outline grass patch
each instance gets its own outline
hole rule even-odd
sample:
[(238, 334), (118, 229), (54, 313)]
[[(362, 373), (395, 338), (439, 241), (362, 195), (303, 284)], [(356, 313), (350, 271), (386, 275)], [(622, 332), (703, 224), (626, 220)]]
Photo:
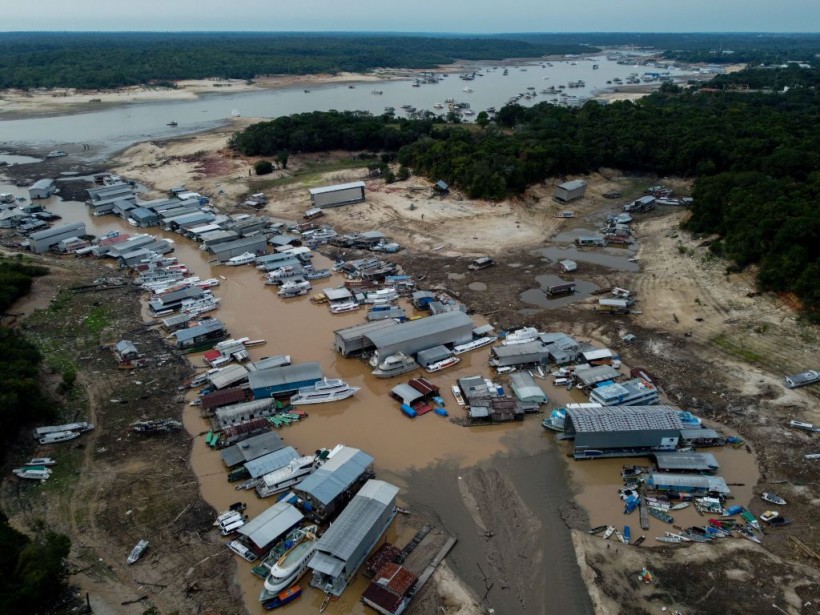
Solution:
[(110, 325), (110, 322), (107, 309), (103, 307), (95, 307), (83, 321), (83, 324), (86, 329), (95, 336), (98, 337), (102, 331)]
[(712, 339), (712, 343), (729, 354), (744, 360), (750, 363), (754, 363), (761, 364), (765, 363), (764, 357), (753, 350), (743, 345), (743, 343), (730, 339), (724, 332)]
[(309, 187), (320, 184), (322, 179), (322, 175), (326, 173), (353, 169), (366, 168), (373, 160), (344, 159), (338, 161), (323, 163), (309, 163), (286, 176), (262, 180), (254, 180), (250, 183), (252, 192), (257, 192), (272, 188), (283, 187), (299, 183)]

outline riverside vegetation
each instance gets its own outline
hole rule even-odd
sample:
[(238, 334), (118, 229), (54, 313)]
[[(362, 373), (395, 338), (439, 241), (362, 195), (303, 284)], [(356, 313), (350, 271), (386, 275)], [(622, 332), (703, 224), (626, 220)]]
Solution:
[[(820, 307), (820, 211), (813, 205), (820, 190), (820, 107), (816, 85), (820, 79), (820, 69), (792, 66), (780, 69), (742, 71), (707, 84), (701, 89), (664, 85), (660, 91), (635, 102), (623, 101), (604, 106), (591, 101), (576, 110), (543, 103), (528, 108), (511, 104), (500, 109), (492, 122), (480, 113), (481, 124), (460, 124), (458, 119), (426, 113), (416, 118), (397, 118), (391, 114), (375, 116), (365, 112), (318, 112), (294, 115), (252, 125), (232, 138), (229, 146), (248, 156), (265, 156), (338, 149), (394, 152), (399, 163), (434, 181), (442, 179), (462, 190), (469, 198), (500, 199), (523, 194), (528, 187), (552, 177), (587, 173), (606, 166), (626, 172), (695, 177), (693, 213), (686, 226), (692, 231), (716, 236), (711, 249), (732, 259), (739, 268), (759, 265), (758, 281), (763, 289), (795, 293), (805, 305), (807, 314), (817, 318)], [(740, 83), (753, 78), (763, 89), (753, 92), (715, 91), (716, 87)]]

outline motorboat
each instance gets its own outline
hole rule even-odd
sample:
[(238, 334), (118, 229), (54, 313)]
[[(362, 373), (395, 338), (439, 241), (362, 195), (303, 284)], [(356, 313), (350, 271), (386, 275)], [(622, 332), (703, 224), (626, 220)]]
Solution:
[(52, 158), (63, 157), (67, 156), (66, 152), (62, 150), (52, 150), (44, 157), (48, 158)]
[(615, 527), (610, 525), (606, 529), (603, 534), (602, 538), (605, 540), (609, 539), (612, 534), (616, 531)]
[(434, 373), (442, 370), (457, 364), (460, 362), (460, 358), (453, 356), (431, 363), (426, 366), (425, 369), (428, 373)]
[(360, 304), (354, 301), (350, 300), (331, 304), (329, 309), (332, 314), (336, 314), (348, 312), (357, 310), (360, 308)]
[(457, 355), (462, 354), (493, 343), (497, 340), (497, 337), (491, 336), (487, 336), (478, 338), (466, 343), (454, 346), (453, 350), (453, 354)]
[(296, 406), (339, 401), (350, 397), (359, 391), (360, 387), (351, 386), (341, 379), (333, 379), (323, 378), (312, 386), (299, 389), (297, 394), (291, 397), (290, 404)]
[(312, 288), (312, 287), (309, 281), (302, 279), (297, 280), (290, 280), (285, 282), (277, 293), (279, 297), (287, 298), (299, 296), (307, 294)]
[(316, 469), (317, 463), (315, 454), (294, 459), (289, 462), (287, 466), (270, 472), (262, 477), (262, 482), (255, 487), (258, 497), (265, 498), (280, 493), (297, 484)]
[(305, 279), (310, 280), (316, 280), (331, 277), (332, 273), (329, 269), (318, 269), (320, 270), (309, 271), (304, 274)]
[(35, 457), (30, 460), (23, 465), (28, 466), (43, 466), (47, 467), (56, 465), (56, 460), (52, 458), (48, 457)]
[(168, 122), (166, 125), (170, 127), (174, 127), (178, 126), (178, 123), (175, 121), (170, 121), (172, 122)]
[(524, 327), (506, 335), (502, 341), (502, 345), (513, 345), (526, 343), (534, 341), (538, 338), (539, 333), (537, 329), (533, 327)]
[(769, 492), (762, 492), (761, 495), (761, 499), (770, 503), (782, 506), (786, 505), (786, 501), (781, 497)]
[(227, 545), (230, 550), (244, 559), (249, 562), (253, 563), (258, 559), (255, 553), (249, 549), (239, 540), (232, 540)]
[[(388, 378), (415, 370), (420, 367), (416, 361), (412, 357), (400, 352), (389, 356), (378, 362), (378, 355), (374, 355), (376, 369), (371, 373), (378, 378)], [(371, 365), (374, 365), (372, 358)]]
[(393, 288), (384, 288), (374, 291), (365, 293), (364, 303), (371, 304), (382, 304), (389, 303), (399, 298), (398, 292)]
[(271, 568), (259, 597), (260, 602), (266, 602), (293, 585), (304, 575), (307, 570), (309, 561), (314, 552), (317, 539), (314, 526), (313, 531), (305, 531), (302, 539), (283, 555)]
[(182, 313), (194, 316), (212, 311), (218, 309), (221, 299), (213, 296), (214, 295), (207, 295), (197, 298), (183, 300), (180, 307)]
[(464, 406), (465, 402), (462, 395), (458, 385), (451, 385), (451, 391), (456, 401), (459, 406)]
[(238, 266), (247, 264), (255, 262), (256, 257), (252, 252), (247, 252), (240, 255), (231, 258), (227, 260), (224, 264), (228, 266)]
[(272, 610), (285, 605), (295, 600), (302, 595), (302, 591), (300, 587), (296, 586), (297, 587), (292, 587), (282, 592), (269, 600), (262, 603), (263, 608), (267, 610)]
[(238, 109), (234, 108), (233, 110), (232, 108), (231, 115), (233, 117), (240, 117), (241, 115), (240, 111)]
[(45, 434), (43, 437), (39, 438), (39, 443), (43, 445), (68, 441), (79, 437), (82, 433), (75, 431), (61, 431)]
[(149, 540), (141, 539), (132, 550), (127, 559), (127, 562), (129, 565), (134, 563), (139, 560), (149, 545)]
[(24, 466), (26, 467), (16, 468), (11, 471), (18, 477), (23, 479), (38, 480), (43, 482), (50, 478), (52, 472), (49, 468), (42, 466)]

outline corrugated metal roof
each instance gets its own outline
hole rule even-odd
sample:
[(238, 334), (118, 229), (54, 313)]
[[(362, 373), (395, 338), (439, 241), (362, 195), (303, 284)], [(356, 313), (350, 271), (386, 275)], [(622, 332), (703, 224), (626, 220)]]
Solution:
[(288, 446), (262, 456), (245, 463), (245, 467), (250, 474), (251, 478), (256, 478), (276, 470), (285, 466), (292, 460), (301, 457), (293, 447)]
[(601, 360), (599, 359), (611, 358), (613, 354), (611, 350), (607, 349), (591, 349), (584, 351), (581, 353), (586, 361)]
[(548, 351), (543, 343), (539, 341), (526, 342), (528, 343), (505, 345), (507, 346), (495, 346), (491, 348), (493, 355), (499, 358), (513, 357), (540, 353)]
[(577, 179), (579, 180), (572, 180), (558, 185), (558, 187), (567, 190), (574, 190), (583, 187), (587, 187), (587, 182), (583, 180)]
[(264, 235), (258, 235), (218, 244), (209, 246), (208, 251), (215, 255), (217, 255), (221, 253), (253, 246), (261, 244), (263, 246), (265, 245), (266, 239)]
[(248, 395), (248, 391), (240, 387), (235, 387), (219, 391), (215, 391), (206, 395), (201, 398), (201, 406), (204, 410), (208, 410), (235, 403), (245, 399)]
[(542, 403), (548, 400), (547, 396), (529, 373), (523, 372), (516, 372), (511, 375), (511, 388), (520, 401), (530, 401)]
[(276, 403), (273, 398), (263, 398), (261, 399), (248, 401), (225, 406), (218, 408), (215, 412), (217, 419), (221, 421), (228, 421), (232, 418), (246, 413), (250, 413), (254, 414), (259, 411), (264, 411), (268, 409)]
[(667, 406), (607, 406), (598, 408), (571, 408), (567, 410), (567, 422), (572, 424), (575, 432), (596, 432), (650, 430), (682, 430), (683, 425), (678, 415), (678, 410)]
[(468, 326), (471, 332), (474, 325), (472, 319), (467, 315), (461, 312), (449, 312), (403, 323), (398, 326), (376, 331), (367, 336), (377, 348), (400, 343), (420, 337), (447, 331), (455, 327)]
[(609, 365), (602, 365), (584, 369), (576, 369), (574, 375), (583, 385), (590, 386), (598, 383), (617, 378), (621, 375), (618, 370)]
[(350, 447), (344, 447), (338, 451), (323, 465), (299, 484), (298, 490), (312, 496), (318, 501), (325, 505), (331, 502), (357, 479), (373, 463), (374, 458), (361, 450)]
[(719, 469), (719, 464), (713, 454), (709, 453), (689, 453), (678, 452), (674, 453), (655, 453), (655, 456), (658, 468), (664, 470), (694, 470), (713, 471)]
[(402, 400), (404, 404), (409, 404), (423, 397), (423, 394), (416, 390), (408, 384), (404, 383), (405, 384), (400, 384), (391, 389), (391, 394)]
[[(382, 480), (370, 479), (360, 490), (337, 519), (316, 543), (316, 551), (331, 555), (336, 559), (345, 562), (353, 555), (360, 544), (385, 510), (393, 507), (399, 488)], [(314, 556), (309, 565), (314, 568)]]
[(332, 288), (330, 289), (326, 289), (323, 291), (325, 295), (329, 301), (335, 301), (339, 300), (352, 298), (352, 292), (346, 288)]
[(238, 382), (247, 378), (249, 373), (245, 367), (240, 365), (229, 365), (222, 369), (218, 372), (208, 376), (208, 379), (217, 389), (221, 389)]
[(439, 345), (432, 348), (421, 351), (418, 353), (417, 357), (418, 363), (424, 366), (434, 362), (445, 359), (452, 356), (453, 352), (443, 345)]
[(283, 445), (281, 437), (277, 434), (273, 432), (267, 432), (242, 441), (221, 451), (221, 456), (226, 466), (231, 467), (240, 463), (250, 461), (271, 452), (281, 449)]
[(648, 476), (647, 483), (651, 486), (669, 488), (676, 488), (684, 490), (689, 489), (701, 489), (724, 494), (729, 494), (730, 490), (723, 477), (688, 474), (653, 473)]
[(366, 185), (361, 181), (348, 183), (309, 189), (309, 193), (313, 195), (344, 190), (358, 187), (364, 189)]
[(224, 329), (224, 325), (219, 319), (211, 319), (203, 321), (200, 325), (173, 332), (177, 342), (185, 341), (196, 338), (198, 336)]
[(317, 361), (299, 364), (265, 369), (261, 369), (254, 371), (249, 374), (249, 382), (252, 389), (275, 387), (297, 383), (313, 379), (319, 380), (324, 376), (320, 365)]
[(334, 334), (338, 336), (343, 340), (348, 341), (359, 338), (370, 332), (399, 325), (395, 320), (384, 320), (382, 321), (374, 321), (356, 325), (334, 331)]
[(238, 530), (238, 533), (246, 537), (260, 549), (270, 544), (303, 519), (303, 514), (292, 505), (286, 502), (278, 502), (270, 508), (251, 520)]
[(681, 437), (685, 440), (692, 440), (704, 438), (711, 439), (717, 439), (721, 437), (719, 433), (713, 429), (695, 428), (681, 429)]

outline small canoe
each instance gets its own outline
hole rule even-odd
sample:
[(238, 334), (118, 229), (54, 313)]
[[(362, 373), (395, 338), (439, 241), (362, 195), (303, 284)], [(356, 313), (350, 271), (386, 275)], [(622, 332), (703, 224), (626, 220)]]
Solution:
[(589, 529), (588, 531), (589, 534), (597, 534), (607, 529), (607, 525), (602, 525)]
[(626, 525), (624, 528), (622, 536), (622, 541), (626, 544), (630, 544), (631, 540), (631, 530), (630, 526)]
[(144, 552), (147, 548), (149, 544), (149, 540), (141, 539), (132, 550), (130, 554), (127, 559), (128, 565), (133, 564), (140, 559)]
[(613, 526), (608, 526), (605, 531), (603, 535), (603, 540), (609, 539), (609, 538), (615, 531), (615, 527)]
[(646, 537), (645, 535), (641, 535), (641, 536), (637, 538), (633, 544), (635, 546), (639, 546), (645, 541)]
[(692, 504), (689, 502), (680, 502), (682, 503), (675, 504), (671, 506), (670, 510), (682, 510), (690, 506)]

